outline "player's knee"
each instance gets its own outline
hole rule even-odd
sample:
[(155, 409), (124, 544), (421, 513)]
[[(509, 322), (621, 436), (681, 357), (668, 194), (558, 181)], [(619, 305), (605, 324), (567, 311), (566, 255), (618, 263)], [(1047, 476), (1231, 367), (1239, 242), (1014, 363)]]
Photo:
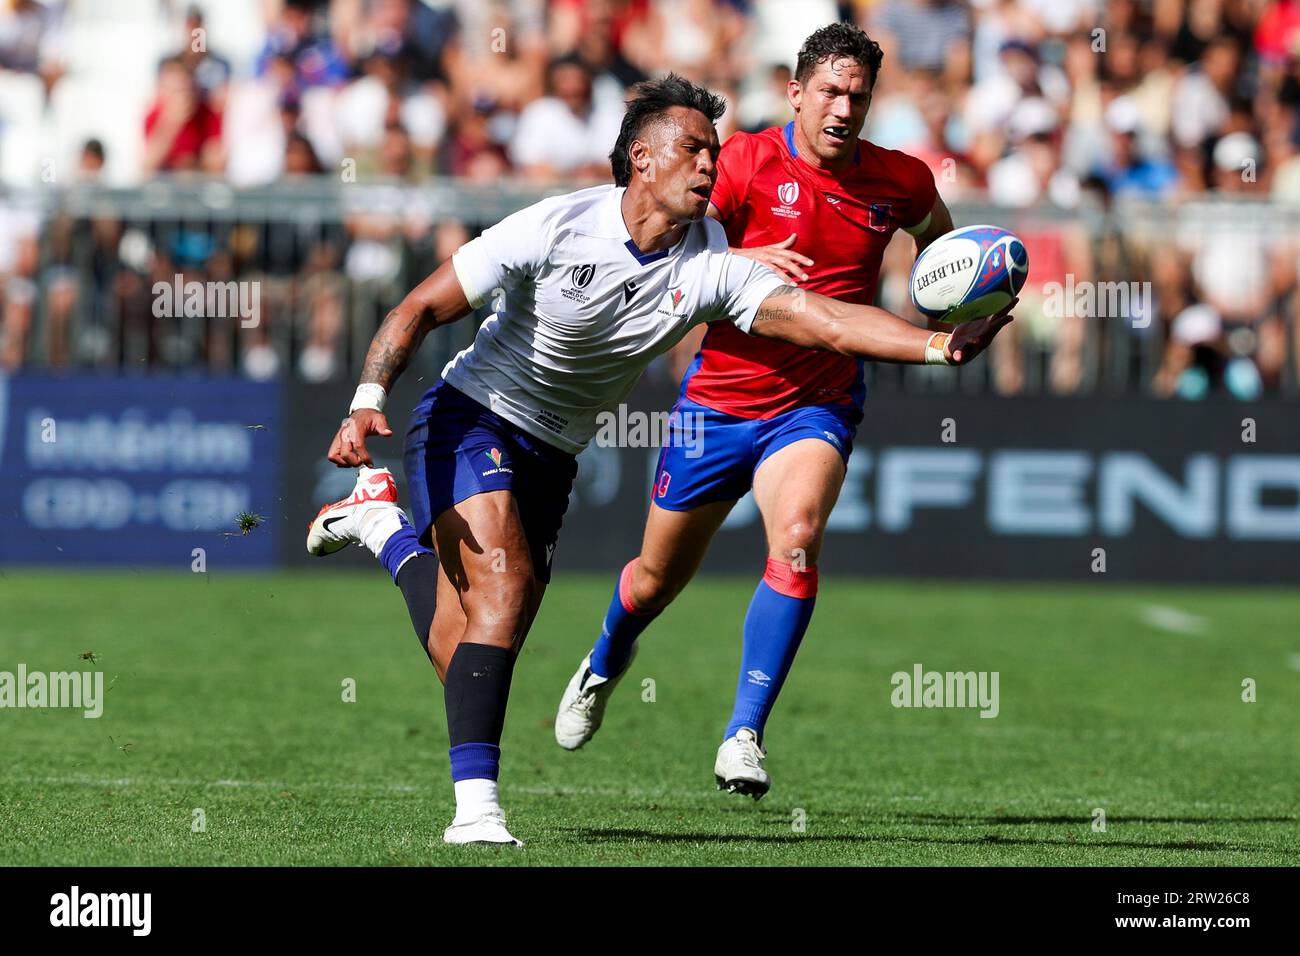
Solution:
[(494, 575), (463, 594), (462, 601), (467, 623), (466, 632), (477, 635), (472, 639), (479, 643), (499, 643), (503, 646), (513, 643), (522, 636), (530, 618), (533, 604), (533, 578), (530, 572), (526, 575), (508, 574)]
[(774, 536), (772, 556), (778, 560), (794, 565), (815, 563), (821, 547), (824, 530), (824, 523), (811, 516), (796, 516), (782, 522)]
[(669, 605), (685, 586), (686, 581), (680, 581), (666, 568), (652, 566), (643, 561), (638, 561), (630, 582), (630, 596), (637, 611), (643, 613), (657, 613)]

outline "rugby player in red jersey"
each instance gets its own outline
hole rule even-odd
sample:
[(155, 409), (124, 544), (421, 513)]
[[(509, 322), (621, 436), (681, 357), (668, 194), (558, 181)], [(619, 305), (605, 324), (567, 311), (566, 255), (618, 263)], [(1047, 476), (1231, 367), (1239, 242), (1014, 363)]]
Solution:
[[(768, 541), (767, 565), (744, 621), (742, 657), (734, 709), (714, 766), (718, 787), (759, 797), (770, 788), (761, 750), (765, 725), (811, 618), (818, 585), (817, 563), (825, 525), (841, 488), (864, 397), (862, 361), (773, 339), (754, 338), (723, 322), (712, 323), (684, 380), (671, 423), (696, 430), (690, 442), (666, 442), (659, 461), (641, 552), (621, 572), (600, 637), (567, 686), (556, 719), (556, 741), (568, 750), (582, 746), (599, 728), (609, 694), (630, 663), (641, 631), (681, 592), (699, 567), (707, 547), (736, 501), (752, 489)], [(898, 228), (914, 236), (918, 252), (954, 227), (927, 165), (919, 159), (859, 139), (883, 57), (879, 46), (855, 26), (840, 22), (815, 31), (803, 44), (787, 94), (797, 116), (792, 123), (753, 134), (736, 133), (723, 146), (709, 213), (723, 223), (732, 250), (762, 262), (799, 287), (855, 304), (873, 303), (883, 251)]]

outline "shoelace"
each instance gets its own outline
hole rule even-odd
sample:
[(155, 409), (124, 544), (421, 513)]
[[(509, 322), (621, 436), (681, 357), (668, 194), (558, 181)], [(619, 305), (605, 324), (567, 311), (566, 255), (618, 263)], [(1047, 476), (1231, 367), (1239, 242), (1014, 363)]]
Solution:
[(570, 710), (584, 715), (588, 715), (594, 706), (596, 699), (596, 695), (594, 689), (579, 695), (569, 707)]
[(568, 710), (584, 714), (588, 714), (596, 702), (596, 687), (589, 686), (588, 688), (579, 694), (569, 706)]
[(746, 738), (737, 738), (740, 749), (740, 760), (746, 769), (755, 770), (761, 769), (761, 759), (766, 755), (755, 742)]

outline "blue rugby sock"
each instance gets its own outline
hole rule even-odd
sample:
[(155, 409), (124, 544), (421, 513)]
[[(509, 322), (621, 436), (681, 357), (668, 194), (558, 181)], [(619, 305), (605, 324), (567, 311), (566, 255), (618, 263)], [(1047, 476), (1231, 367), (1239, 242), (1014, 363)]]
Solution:
[(743, 727), (751, 728), (762, 739), (766, 723), (790, 669), (813, 612), (817, 587), (817, 572), (815, 566), (800, 570), (788, 564), (769, 559), (765, 573), (756, 590), (744, 622), (742, 659), (732, 716), (722, 739), (728, 739)]
[(396, 582), (399, 570), (406, 561), (417, 555), (434, 553), (429, 549), (421, 545), (414, 529), (404, 514), (399, 515), (400, 527), (389, 536), (378, 557), (380, 561)]
[(605, 616), (600, 637), (596, 640), (591, 653), (591, 670), (595, 675), (606, 678), (618, 676), (626, 667), (632, 652), (632, 646), (640, 635), (660, 612), (645, 612), (636, 610), (630, 594), (631, 575), (639, 558), (635, 558), (626, 565), (620, 575), (610, 604)]

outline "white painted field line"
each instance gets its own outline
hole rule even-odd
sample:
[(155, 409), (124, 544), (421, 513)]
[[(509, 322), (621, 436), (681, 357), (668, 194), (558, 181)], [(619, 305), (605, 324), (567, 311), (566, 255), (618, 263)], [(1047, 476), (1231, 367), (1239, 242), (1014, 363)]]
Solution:
[(1161, 630), (1191, 636), (1198, 636), (1207, 633), (1209, 629), (1209, 623), (1206, 619), (1170, 606), (1156, 605), (1147, 605), (1142, 608), (1142, 618), (1144, 622)]
[[(369, 784), (334, 781), (298, 782), (223, 779), (215, 781), (177, 778), (104, 778), (75, 776), (52, 776), (0, 780), (0, 784), (105, 787), (168, 787), (260, 789), (293, 792), (297, 791), (324, 790), (400, 794), (435, 792), (441, 782), (424, 787), (404, 784), (378, 783)], [(678, 795), (680, 791), (668, 789), (571, 787), (567, 786), (519, 786), (507, 784), (507, 790), (519, 793), (540, 795), (664, 797)]]
[[(355, 791), (372, 791), (380, 793), (428, 793), (438, 796), (437, 786), (421, 787), (402, 784), (361, 784), (342, 782), (293, 783), (278, 781), (254, 781), (226, 779), (214, 781), (173, 778), (103, 778), (79, 776), (49, 776), (24, 778), (0, 782), (21, 785), (107, 787), (189, 787), (202, 789), (214, 787), (260, 789), (293, 792), (316, 790)], [(505, 792), (545, 796), (589, 796), (628, 797), (642, 799), (661, 799), (695, 795), (712, 796), (712, 790), (703, 788), (674, 788), (539, 786), (535, 785), (519, 786), (506, 784)], [(879, 799), (889, 802), (921, 801), (930, 798), (917, 794), (883, 796)]]

